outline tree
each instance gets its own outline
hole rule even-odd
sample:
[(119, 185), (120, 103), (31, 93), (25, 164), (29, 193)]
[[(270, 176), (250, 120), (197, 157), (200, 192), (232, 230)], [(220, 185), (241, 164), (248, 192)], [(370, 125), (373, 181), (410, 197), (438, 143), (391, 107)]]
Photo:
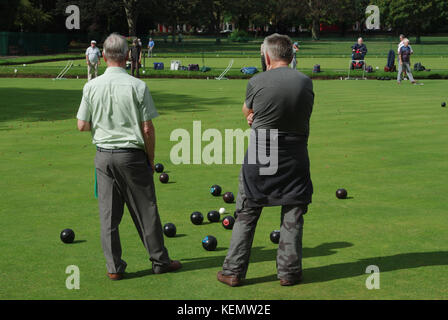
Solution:
[(339, 0), (304, 0), (300, 1), (296, 0), (295, 4), (296, 8), (297, 16), (305, 20), (311, 24), (311, 28), (312, 36), (313, 40), (318, 40), (320, 36), (320, 24), (326, 22), (331, 22), (331, 20), (335, 18), (335, 13), (339, 7)]
[(20, 0), (2, 0), (4, 1), (0, 1), (0, 30), (5, 31), (13, 31), (14, 29), (14, 25), (15, 17), (16, 17), (20, 2)]
[(52, 15), (37, 6), (29, 0), (20, 0), (17, 10), (15, 19), (14, 23), (17, 29), (21, 31), (29, 32), (34, 31), (42, 31), (46, 24), (50, 23), (52, 20)]
[(426, 32), (432, 32), (436, 31), (438, 27), (442, 26), (448, 22), (448, 2), (445, 0), (428, 0), (424, 1), (416, 0), (378, 0), (374, 3), (380, 7), (382, 20), (392, 28), (401, 33), (411, 34), (416, 36), (416, 42), (421, 43), (421, 35)]
[(268, 15), (270, 7), (270, 1), (250, 0), (228, 0), (225, 4), (225, 9), (229, 14), (236, 25), (236, 28), (240, 30), (247, 30), (249, 26), (251, 21), (258, 15)]
[(137, 23), (139, 12), (139, 1), (137, 0), (123, 0), (123, 3), (127, 21), (128, 25), (128, 32), (129, 36), (136, 36), (137, 30)]

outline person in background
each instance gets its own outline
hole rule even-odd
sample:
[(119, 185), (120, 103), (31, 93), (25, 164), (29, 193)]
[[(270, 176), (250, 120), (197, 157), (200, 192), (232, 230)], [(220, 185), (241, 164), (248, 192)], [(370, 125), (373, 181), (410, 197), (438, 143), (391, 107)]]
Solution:
[(100, 64), (100, 60), (101, 54), (100, 50), (96, 47), (96, 42), (97, 41), (93, 40), (91, 42), (91, 46), (87, 48), (85, 55), (86, 55), (86, 63), (88, 67), (88, 81), (98, 76), (98, 67)]
[(139, 44), (139, 43), (138, 39), (134, 39), (132, 48), (131, 48), (130, 52), (131, 68), (131, 72), (132, 76), (134, 76), (136, 70), (136, 77), (139, 78), (139, 71), (141, 63), (142, 55), (142, 48)]
[(148, 49), (148, 57), (152, 57), (153, 53), (153, 50), (155, 46), (155, 43), (153, 39), (151, 38), (149, 38)]
[[(363, 38), (361, 37), (360, 37), (355, 45), (352, 46), (352, 60), (364, 60), (365, 56), (366, 55), (368, 51), (366, 46), (363, 42)], [(355, 54), (358, 50), (361, 54), (362, 59), (355, 59)]]
[(401, 84), (401, 74), (403, 70), (405, 70), (412, 84), (416, 84), (416, 82), (413, 77), (412, 72), (410, 65), (410, 58), (412, 54), (412, 50), (409, 45), (409, 40), (405, 38), (403, 41), (403, 46), (400, 48), (399, 53), (399, 67), (398, 71), (397, 80), (398, 84)]
[[(402, 48), (404, 45), (404, 40), (406, 39), (405, 35), (401, 34), (400, 35), (400, 43), (398, 44), (398, 48), (397, 53), (398, 53), (397, 57), (398, 63), (400, 62), (399, 58), (401, 46)], [(403, 71), (403, 80), (407, 80), (406, 75), (406, 71)], [(413, 54), (414, 53), (412, 48), (409, 44), (410, 51), (411, 49), (411, 54)]]
[(291, 67), (292, 69), (296, 69), (297, 67), (297, 60), (296, 55), (299, 50), (299, 47), (298, 42), (294, 42), (293, 47), (293, 59), (291, 63)]

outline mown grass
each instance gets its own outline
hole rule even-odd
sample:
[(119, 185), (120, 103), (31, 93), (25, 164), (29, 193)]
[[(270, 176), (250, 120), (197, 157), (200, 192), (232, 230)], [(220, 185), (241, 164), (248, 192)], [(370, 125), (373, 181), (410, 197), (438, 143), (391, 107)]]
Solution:
[[(440, 102), (448, 100), (445, 80), (426, 81), (424, 86), (398, 85), (392, 82), (368, 81), (314, 81), (316, 97), (309, 144), (312, 177), (315, 188), (313, 202), (305, 219), (304, 244), (304, 284), (289, 288), (280, 287), (275, 275), (275, 245), (270, 242), (268, 234), (280, 224), (278, 207), (264, 210), (257, 229), (246, 286), (231, 289), (216, 281), (216, 273), (221, 267), (231, 235), (218, 224), (191, 225), (189, 214), (196, 210), (204, 212), (222, 207), (233, 213), (234, 207), (209, 194), (210, 185), (217, 183), (226, 191), (236, 192), (239, 165), (173, 165), (170, 161), (170, 150), (175, 143), (168, 139), (175, 128), (185, 128), (192, 134), (192, 121), (202, 120), (202, 129), (215, 128), (222, 132), (226, 129), (247, 128), (241, 110), (247, 80), (220, 81), (157, 79), (146, 80), (160, 114), (154, 122), (157, 130), (157, 161), (164, 163), (173, 183), (165, 186), (156, 181), (158, 200), (162, 222), (175, 222), (180, 237), (165, 240), (171, 256), (184, 262), (184, 269), (173, 274), (152, 275), (150, 264), (127, 211), (120, 228), (124, 257), (129, 266), (126, 280), (115, 282), (107, 280), (99, 237), (98, 205), (93, 195), (93, 158), (95, 153), (89, 134), (77, 132), (75, 117), (85, 80), (54, 81), (47, 79), (0, 79), (0, 161), (2, 197), (0, 235), (0, 299), (419, 299), (447, 299), (448, 237), (446, 207), (448, 156), (448, 110), (440, 107)], [(79, 266), (81, 273), (81, 290), (65, 289), (65, 267), (73, 264)], [(380, 268), (381, 290), (367, 290), (365, 270), (371, 264)], [(74, 228), (79, 242), (68, 246), (59, 241), (59, 232), (66, 227)], [(209, 233), (218, 237), (218, 250), (214, 252), (203, 251), (200, 240)], [(340, 187), (347, 188), (351, 199), (342, 201), (335, 198), (334, 191)]]

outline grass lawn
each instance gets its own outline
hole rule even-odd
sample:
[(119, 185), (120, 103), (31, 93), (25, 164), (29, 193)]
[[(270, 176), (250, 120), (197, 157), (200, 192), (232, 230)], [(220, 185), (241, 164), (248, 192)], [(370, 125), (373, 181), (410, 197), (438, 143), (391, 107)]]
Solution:
[[(229, 77), (238, 78), (251, 76), (243, 75), (240, 71), (242, 67), (257, 67), (261, 72), (261, 63), (259, 57), (244, 57), (224, 58), (219, 56), (203, 58), (199, 57), (179, 56), (176, 58), (158, 57), (148, 58), (142, 63), (147, 65), (141, 71), (145, 70), (145, 74), (141, 73), (142, 77), (190, 77), (213, 78), (219, 76), (233, 58), (234, 62), (232, 68), (227, 75)], [(346, 77), (348, 72), (350, 57), (332, 57), (326, 56), (302, 57), (299, 53), (298, 58), (298, 69), (311, 76), (328, 77), (333, 78)], [(0, 66), (0, 75), (6, 77), (11, 77), (16, 76), (20, 77), (27, 76), (56, 77), (66, 65), (68, 61), (53, 61), (51, 62), (45, 62), (29, 64), (23, 64), (11, 66)], [(437, 77), (448, 78), (448, 57), (444, 56), (425, 56), (416, 54), (412, 59), (412, 65), (417, 62), (421, 62), (427, 69), (431, 69), (431, 72), (414, 72), (414, 76), (417, 78)], [(388, 76), (396, 79), (396, 73), (386, 73), (382, 70), (387, 63), (386, 57), (372, 57), (366, 59), (366, 64), (371, 65), (376, 72), (365, 75), (375, 78), (379, 76)], [(182, 65), (197, 64), (201, 67), (205, 65), (212, 69), (208, 72), (170, 71), (170, 64), (172, 60), (180, 60)], [(87, 68), (84, 59), (74, 60), (74, 66), (67, 72), (66, 77), (83, 78), (87, 78)], [(166, 70), (153, 70), (153, 62), (163, 62)], [(313, 74), (312, 69), (315, 64), (320, 64), (322, 73), (317, 74)], [(99, 68), (99, 74), (103, 73), (106, 67), (103, 61)], [(361, 77), (362, 71), (353, 71)]]
[[(163, 185), (156, 180), (157, 194), (162, 221), (176, 223), (179, 237), (165, 239), (171, 258), (182, 260), (185, 268), (173, 274), (152, 275), (149, 261), (128, 213), (124, 217), (120, 229), (124, 258), (128, 264), (126, 280), (118, 282), (108, 281), (101, 248), (97, 202), (93, 195), (93, 159), (95, 152), (89, 134), (77, 132), (75, 118), (85, 80), (53, 81), (49, 79), (0, 79), (0, 188), (2, 192), (0, 246), (0, 299), (409, 299), (447, 299), (448, 237), (446, 206), (448, 159), (448, 110), (440, 107), (440, 102), (448, 100), (445, 80), (427, 80), (424, 86), (413, 86), (406, 82), (399, 86), (393, 81), (314, 81), (316, 97), (309, 144), (312, 177), (315, 188), (313, 203), (305, 218), (304, 241), (304, 284), (293, 287), (280, 287), (275, 274), (276, 246), (269, 241), (269, 233), (279, 226), (279, 208), (267, 208), (259, 221), (245, 287), (229, 288), (216, 281), (216, 272), (220, 270), (232, 234), (219, 224), (192, 225), (188, 216), (194, 211), (206, 212), (223, 207), (233, 214), (234, 207), (208, 194), (211, 184), (220, 184), (225, 191), (237, 191), (238, 165), (172, 165), (169, 156), (174, 143), (169, 141), (170, 133), (177, 128), (184, 128), (191, 132), (193, 120), (202, 120), (202, 129), (247, 128), (241, 112), (247, 80), (222, 81), (157, 79), (147, 80), (160, 114), (154, 122), (157, 130), (157, 161), (164, 164), (174, 183)], [(81, 272), (81, 290), (67, 290), (65, 269), (68, 265), (78, 265)], [(381, 290), (367, 290), (365, 270), (371, 264), (380, 268)], [(201, 239), (209, 233), (218, 237), (218, 251), (208, 252), (201, 247)], [(77, 243), (66, 245), (59, 240), (59, 232), (65, 228), (75, 229)], [(347, 188), (351, 200), (337, 200), (334, 193), (338, 187)]]

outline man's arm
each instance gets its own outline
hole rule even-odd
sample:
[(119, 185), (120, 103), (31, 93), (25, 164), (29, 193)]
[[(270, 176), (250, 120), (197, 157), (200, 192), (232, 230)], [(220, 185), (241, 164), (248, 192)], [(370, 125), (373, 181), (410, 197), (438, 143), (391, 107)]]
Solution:
[(91, 123), (86, 121), (80, 120), (78, 118), (77, 126), (79, 131), (91, 131)]
[(144, 140), (146, 153), (151, 166), (154, 171), (155, 146), (155, 129), (153, 124), (151, 120), (148, 121), (146, 121), (142, 122), (142, 132)]
[(251, 126), (253, 122), (253, 110), (248, 108), (247, 107), (245, 102), (242, 109), (242, 111), (247, 121), (249, 126)]

